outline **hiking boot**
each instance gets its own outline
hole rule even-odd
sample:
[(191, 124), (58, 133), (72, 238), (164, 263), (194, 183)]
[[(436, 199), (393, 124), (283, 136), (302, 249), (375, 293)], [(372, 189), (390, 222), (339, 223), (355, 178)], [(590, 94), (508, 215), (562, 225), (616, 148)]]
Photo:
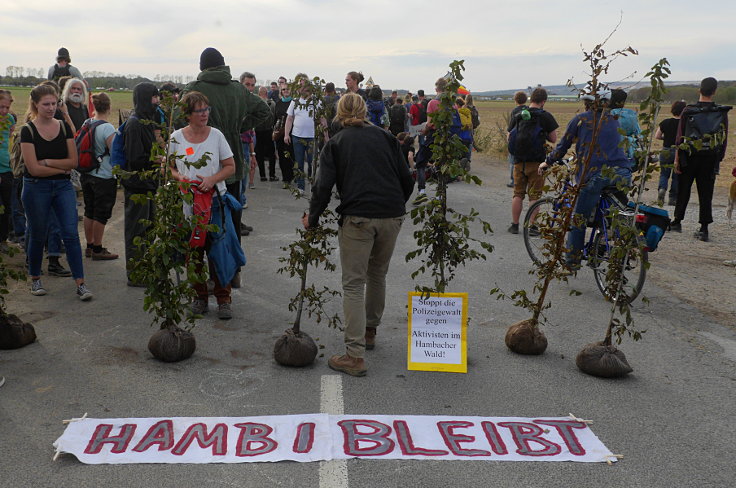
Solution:
[(531, 237), (538, 237), (542, 234), (541, 233), (536, 225), (533, 225), (528, 228), (528, 235)]
[(363, 358), (354, 358), (346, 354), (344, 355), (333, 355), (328, 361), (328, 365), (331, 369), (354, 376), (365, 376), (367, 371), (365, 367), (365, 363)]
[(200, 299), (195, 299), (192, 303), (191, 308), (191, 312), (196, 315), (202, 315), (206, 314), (209, 310), (208, 303), (206, 300)]
[(91, 258), (93, 253), (93, 249), (91, 247), (87, 247), (85, 250), (85, 257), (87, 258)]
[(66, 277), (70, 277), (72, 275), (71, 271), (65, 268), (60, 264), (58, 260), (50, 261), (48, 267), (48, 272), (50, 276)]
[(110, 253), (106, 248), (102, 248), (100, 252), (99, 253), (95, 252), (92, 253), (92, 260), (111, 260), (118, 259), (119, 255), (118, 254)]
[(509, 226), (508, 231), (509, 233), (514, 234), (519, 234), (519, 224), (517, 223), (515, 224), (513, 223)]
[(83, 282), (82, 284), (78, 285), (76, 293), (78, 297), (81, 301), (88, 301), (93, 298), (93, 294), (92, 293)]
[(367, 350), (374, 350), (375, 346), (376, 327), (367, 327), (365, 337), (365, 346)]
[(47, 290), (44, 288), (40, 279), (34, 279), (36, 280), (32, 280), (31, 289), (31, 294), (35, 296), (42, 296), (47, 294)]
[(232, 319), (232, 311), (230, 303), (222, 303), (218, 305), (218, 311), (217, 313), (218, 319), (224, 320), (228, 320)]
[(682, 227), (680, 222), (674, 222), (670, 224), (669, 229), (670, 231), (675, 232), (682, 232)]
[(230, 284), (232, 288), (241, 288), (241, 275), (239, 270), (233, 277)]
[(422, 204), (428, 201), (428, 197), (425, 193), (421, 193), (413, 200), (412, 205), (417, 206)]

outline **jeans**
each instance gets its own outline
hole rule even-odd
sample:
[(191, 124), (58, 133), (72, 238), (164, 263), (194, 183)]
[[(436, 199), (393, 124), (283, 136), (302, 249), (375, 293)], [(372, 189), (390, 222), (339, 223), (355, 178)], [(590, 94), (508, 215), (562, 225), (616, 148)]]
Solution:
[(575, 214), (573, 218), (579, 225), (573, 224), (569, 232), (567, 240), (567, 246), (570, 251), (567, 260), (568, 264), (577, 263), (580, 261), (580, 254), (583, 248), (585, 236), (587, 216), (591, 214), (599, 202), (602, 190), (606, 187), (623, 183), (629, 185), (631, 181), (631, 169), (623, 167), (608, 168), (615, 170), (615, 175), (608, 175), (604, 176), (603, 171), (593, 174), (581, 187), (575, 209)]
[(508, 158), (508, 162), (510, 170), (510, 184), (514, 186), (514, 173), (515, 157), (509, 153)]
[(664, 148), (669, 150), (667, 151), (663, 150), (660, 154), (660, 174), (658, 188), (659, 192), (666, 192), (668, 187), (668, 182), (671, 174), (672, 178), (669, 194), (670, 200), (676, 200), (678, 192), (678, 183), (679, 179), (677, 173), (673, 172), (674, 156), (674, 150), (670, 148)]
[(28, 221), (29, 234), (27, 247), (28, 251), (29, 273), (32, 277), (40, 276), (43, 252), (49, 226), (50, 216), (54, 215), (57, 219), (60, 233), (66, 247), (67, 259), (74, 279), (82, 279), (84, 275), (80, 242), (77, 227), (77, 214), (76, 195), (70, 180), (66, 179), (57, 180), (29, 178), (25, 177), (23, 184), (22, 200)]
[(376, 327), (380, 324), (385, 306), (385, 279), (398, 235), (403, 221), (403, 217), (389, 218), (371, 218), (352, 216), (344, 216), (338, 234), (342, 272), (343, 306), (345, 321), (344, 339), (347, 355), (356, 358), (363, 358), (365, 353), (365, 337), (366, 327)]
[(244, 158), (244, 176), (241, 181), (240, 192), (238, 196), (239, 202), (243, 205), (247, 202), (247, 198), (246, 191), (248, 187), (249, 182), (250, 164), (250, 150), (249, 143), (242, 143), (243, 152)]
[(11, 200), (13, 230), (16, 236), (21, 236), (26, 234), (26, 218), (21, 199), (23, 184), (23, 177), (13, 179), (14, 181), (13, 190)]
[[(307, 166), (306, 175), (308, 177), (311, 171), (312, 155), (312, 146), (313, 138), (304, 138), (293, 136), (292, 138), (292, 142), (294, 150), (294, 155), (299, 171), (304, 173), (305, 169), (305, 161)], [(302, 192), (305, 188), (305, 181), (303, 176), (297, 179), (297, 186)]]

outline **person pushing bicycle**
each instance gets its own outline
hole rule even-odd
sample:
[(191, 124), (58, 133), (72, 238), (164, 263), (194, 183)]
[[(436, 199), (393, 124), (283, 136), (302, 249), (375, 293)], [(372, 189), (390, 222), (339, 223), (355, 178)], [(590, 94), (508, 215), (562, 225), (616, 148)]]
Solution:
[(581, 187), (575, 209), (574, 220), (567, 238), (567, 247), (570, 251), (566, 256), (566, 265), (574, 270), (579, 269), (585, 234), (585, 217), (591, 213), (600, 199), (602, 190), (606, 187), (623, 183), (628, 186), (631, 182), (631, 163), (620, 144), (619, 121), (609, 112), (610, 92), (606, 91), (598, 94), (598, 102), (593, 95), (583, 95), (586, 111), (577, 115), (568, 123), (564, 136), (547, 158), (539, 167), (540, 174), (563, 158), (575, 142), (575, 160), (577, 164), (576, 180)]

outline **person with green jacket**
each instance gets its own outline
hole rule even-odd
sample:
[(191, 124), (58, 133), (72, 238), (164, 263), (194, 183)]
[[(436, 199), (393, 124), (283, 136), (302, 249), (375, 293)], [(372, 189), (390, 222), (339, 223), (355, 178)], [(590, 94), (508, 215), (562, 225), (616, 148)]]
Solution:
[[(211, 109), (208, 124), (223, 133), (233, 153), (236, 169), (235, 174), (228, 178), (226, 182), (228, 192), (237, 199), (240, 194), (240, 185), (246, 171), (240, 139), (240, 134), (261, 124), (272, 116), (267, 104), (256, 95), (251, 93), (237, 80), (232, 79), (230, 68), (226, 65), (222, 55), (216, 48), (208, 47), (200, 54), (200, 72), (195, 81), (188, 83), (182, 94), (193, 91), (201, 92), (208, 98)], [(232, 212), (233, 222), (240, 238), (242, 210)], [(233, 287), (240, 287), (240, 273), (238, 272), (232, 282)]]

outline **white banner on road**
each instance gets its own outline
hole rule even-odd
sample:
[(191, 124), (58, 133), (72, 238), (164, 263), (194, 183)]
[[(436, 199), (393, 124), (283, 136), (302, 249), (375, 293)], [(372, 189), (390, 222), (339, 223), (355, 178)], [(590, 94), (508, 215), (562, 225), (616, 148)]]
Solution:
[(54, 445), (58, 452), (72, 454), (86, 464), (164, 463), (228, 463), (290, 461), (305, 462), (348, 458), (394, 459), (604, 462), (615, 459), (584, 421), (571, 417), (530, 418), (508, 417), (473, 417), (305, 414), (281, 416), (208, 418), (181, 417), (159, 418), (80, 419), (71, 422)]

